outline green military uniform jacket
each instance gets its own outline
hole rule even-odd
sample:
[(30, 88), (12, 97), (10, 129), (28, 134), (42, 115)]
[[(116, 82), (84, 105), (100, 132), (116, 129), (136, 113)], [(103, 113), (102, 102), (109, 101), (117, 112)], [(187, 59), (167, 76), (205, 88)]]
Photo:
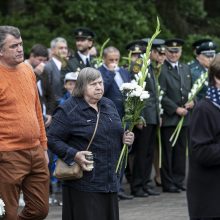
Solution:
[[(176, 114), (176, 111), (177, 107), (183, 107), (184, 105), (188, 100), (188, 95), (190, 91), (192, 86), (191, 73), (189, 67), (185, 64), (179, 63), (178, 67), (179, 71), (177, 72), (168, 61), (165, 61), (163, 65), (162, 64), (161, 73), (159, 79), (159, 81), (161, 88), (164, 92), (163, 98), (161, 103), (164, 110), (164, 112), (162, 116), (162, 126), (166, 127), (169, 126), (176, 126), (178, 123), (181, 117), (180, 116)], [(190, 114), (188, 113), (185, 117), (183, 126), (184, 125), (185, 126), (189, 124), (189, 118)]]

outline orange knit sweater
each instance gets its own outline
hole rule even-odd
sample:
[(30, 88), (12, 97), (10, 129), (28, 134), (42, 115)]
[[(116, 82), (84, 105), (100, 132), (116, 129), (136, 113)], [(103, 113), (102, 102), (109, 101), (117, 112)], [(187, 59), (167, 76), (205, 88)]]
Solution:
[(39, 99), (36, 83), (35, 75), (31, 69), (27, 64), (21, 63), (16, 68), (12, 69), (4, 67), (0, 65), (0, 151), (11, 151), (31, 148), (40, 145), (45, 149), (47, 149), (47, 141), (45, 131)]

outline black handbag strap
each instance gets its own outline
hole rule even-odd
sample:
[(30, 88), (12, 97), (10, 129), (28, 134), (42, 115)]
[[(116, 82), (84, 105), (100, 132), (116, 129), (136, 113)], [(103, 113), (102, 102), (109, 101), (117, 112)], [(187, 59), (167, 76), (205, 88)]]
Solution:
[(100, 116), (100, 108), (97, 115), (97, 119), (94, 131), (89, 143), (86, 149), (86, 152), (88, 150), (95, 136), (97, 129)]

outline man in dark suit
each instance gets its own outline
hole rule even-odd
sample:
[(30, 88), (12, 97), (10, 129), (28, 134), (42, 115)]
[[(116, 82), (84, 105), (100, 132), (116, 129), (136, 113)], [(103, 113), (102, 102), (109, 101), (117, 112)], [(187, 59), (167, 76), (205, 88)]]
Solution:
[(58, 104), (60, 100), (63, 95), (63, 82), (61, 78), (61, 69), (66, 60), (68, 55), (68, 51), (67, 42), (64, 38), (58, 37), (51, 41), (51, 58), (47, 63), (44, 68), (44, 75), (45, 73), (48, 77), (49, 82), (52, 88), (53, 92), (55, 96), (56, 103)]
[[(121, 94), (120, 88), (123, 83), (130, 82), (131, 78), (131, 77), (128, 71), (118, 66), (120, 58), (120, 53), (118, 49), (114, 47), (111, 46), (104, 49), (103, 54), (104, 63), (103, 64), (99, 69), (102, 75), (104, 83), (104, 96), (112, 100), (116, 106), (117, 109), (121, 119), (124, 115), (124, 99), (122, 93)], [(119, 198), (122, 199), (132, 199), (133, 197), (125, 194), (122, 188), (121, 188), (119, 193), (118, 194)], [(121, 183), (124, 172), (123, 170), (122, 172)]]
[(44, 119), (45, 127), (47, 127), (50, 125), (52, 118), (52, 114), (55, 108), (55, 100), (53, 92), (51, 87), (49, 83), (48, 76), (47, 74), (44, 74), (44, 68), (46, 64), (48, 61), (48, 51), (46, 47), (44, 45), (40, 44), (35, 44), (31, 49), (29, 57), (25, 62), (26, 63), (27, 63), (32, 67), (37, 79), (37, 83), (38, 91), (42, 109), (42, 111)]
[[(188, 99), (188, 95), (192, 87), (191, 74), (189, 67), (185, 64), (179, 62), (182, 52), (182, 46), (184, 43), (184, 41), (180, 39), (170, 39), (165, 42), (166, 48), (166, 59), (162, 67), (161, 72), (159, 79), (160, 84), (161, 88), (164, 92), (162, 103), (162, 107), (164, 110), (162, 117), (162, 127), (161, 131), (162, 145), (162, 160), (161, 177), (163, 189), (164, 192), (178, 193), (185, 189), (184, 184), (185, 175), (186, 155), (186, 151), (187, 139), (188, 135), (187, 128), (189, 124), (189, 110), (193, 108), (194, 102), (187, 103)], [(183, 126), (181, 130), (174, 148), (169, 140), (178, 123), (181, 118), (181, 115), (185, 117)]]
[(89, 28), (81, 27), (76, 29), (75, 29), (73, 34), (74, 34), (76, 45), (77, 50), (69, 60), (66, 67), (64, 69), (63, 67), (62, 73), (63, 77), (66, 73), (71, 72), (78, 72), (82, 69), (86, 67), (93, 67), (92, 61), (92, 57), (89, 52), (93, 45), (94, 41), (95, 33), (91, 30)]

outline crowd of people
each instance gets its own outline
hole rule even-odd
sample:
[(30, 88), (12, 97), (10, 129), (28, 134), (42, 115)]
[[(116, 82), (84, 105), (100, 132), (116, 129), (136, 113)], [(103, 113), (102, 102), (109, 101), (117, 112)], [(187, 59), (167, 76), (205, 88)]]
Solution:
[[(181, 62), (184, 40), (179, 38), (167, 39), (155, 39), (152, 45), (145, 89), (150, 95), (141, 114), (145, 122), (138, 123), (132, 131), (124, 130), (121, 122), (125, 113), (124, 104), (124, 97), (120, 90), (123, 83), (131, 82), (140, 71), (143, 63), (143, 57), (150, 38), (136, 39), (124, 46), (128, 50), (129, 65), (120, 66), (121, 51), (114, 46), (104, 47), (101, 65), (97, 66), (98, 51), (95, 47), (95, 32), (88, 28), (76, 28), (73, 33), (77, 50), (68, 47), (68, 42), (62, 37), (52, 38), (49, 49), (41, 44), (35, 44), (31, 49), (28, 57), (24, 60), (23, 43), (19, 29), (11, 26), (0, 26), (0, 124), (0, 198), (4, 199), (6, 212), (5, 219), (9, 220), (20, 219), (43, 219), (48, 215), (49, 194), (54, 195), (58, 189), (62, 192), (62, 201), (57, 202), (62, 206), (62, 220), (88, 220), (119, 220), (118, 201), (138, 197), (158, 196), (162, 193), (179, 193), (187, 191), (190, 220), (209, 220), (220, 219), (218, 204), (219, 198), (218, 193), (220, 165), (220, 129), (218, 121), (220, 110), (220, 59), (216, 52), (217, 46), (211, 39), (200, 39), (193, 43), (192, 50), (195, 59), (187, 64)], [(83, 170), (82, 179), (58, 181), (53, 175), (57, 158), (61, 159), (70, 166), (77, 162)], [(118, 174), (115, 169), (123, 143), (129, 145), (128, 165)], [(193, 84), (208, 70), (209, 77), (195, 99), (189, 102), (188, 98)], [(184, 117), (184, 124), (173, 147), (170, 139), (181, 117)], [(23, 196), (25, 205), (21, 212), (17, 214), (20, 192)], [(189, 178), (186, 182), (186, 157), (189, 151)], [(122, 179), (126, 179), (130, 187), (130, 195), (123, 188)], [(158, 135), (158, 128), (161, 132), (162, 151), (160, 155)], [(88, 168), (91, 163), (86, 157), (93, 154), (93, 169)], [(161, 97), (158, 93), (158, 88), (163, 92)], [(88, 151), (87, 144), (91, 145)]]

